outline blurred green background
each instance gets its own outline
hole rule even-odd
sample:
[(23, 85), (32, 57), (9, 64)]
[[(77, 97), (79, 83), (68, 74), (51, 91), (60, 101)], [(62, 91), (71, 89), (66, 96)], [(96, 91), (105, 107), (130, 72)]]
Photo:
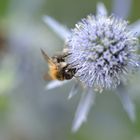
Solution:
[[(68, 94), (71, 88), (72, 83), (56, 89), (48, 91), (44, 90), (47, 82), (42, 79), (43, 75), (47, 70), (47, 65), (40, 52), (40, 48), (45, 49), (50, 56), (56, 52), (62, 50), (64, 43), (42, 20), (43, 15), (48, 15), (54, 18), (69, 28), (73, 28), (76, 22), (90, 13), (95, 13), (98, 0), (23, 0), (0, 0), (0, 140), (140, 140), (140, 85), (139, 87), (140, 79), (140, 72), (133, 76), (133, 77), (128, 88), (129, 94), (134, 102), (136, 107), (136, 115), (137, 119), (135, 123), (132, 123), (123, 109), (119, 99), (113, 92), (109, 91), (105, 93), (97, 95), (96, 103), (92, 108), (88, 116), (88, 120), (80, 129), (77, 133), (73, 134), (71, 131), (71, 127), (74, 116), (74, 114), (80, 98), (80, 94), (76, 95), (72, 100), (67, 100)], [(139, 10), (140, 4), (140, 0), (104, 0), (103, 2), (107, 8), (109, 13), (115, 13), (128, 19), (131, 23), (140, 19), (140, 14)]]

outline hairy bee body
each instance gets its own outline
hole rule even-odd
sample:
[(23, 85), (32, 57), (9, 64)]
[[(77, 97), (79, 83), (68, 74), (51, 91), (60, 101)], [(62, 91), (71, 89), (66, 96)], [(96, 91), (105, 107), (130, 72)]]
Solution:
[(42, 50), (41, 51), (44, 58), (48, 63), (49, 67), (49, 71), (48, 73), (51, 79), (55, 80), (59, 80), (61, 81), (65, 80), (69, 80), (73, 78), (76, 72), (76, 68), (73, 67), (69, 64), (67, 64), (66, 59), (66, 58), (69, 54), (65, 52), (63, 52), (60, 54), (50, 57)]

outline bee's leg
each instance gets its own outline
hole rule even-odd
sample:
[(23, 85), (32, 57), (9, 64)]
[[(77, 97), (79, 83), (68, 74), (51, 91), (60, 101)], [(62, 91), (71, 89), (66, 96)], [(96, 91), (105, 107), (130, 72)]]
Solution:
[(63, 56), (64, 58), (72, 54), (73, 53), (64, 53)]
[(79, 67), (78, 69), (77, 67), (77, 71), (82, 68), (83, 67)]

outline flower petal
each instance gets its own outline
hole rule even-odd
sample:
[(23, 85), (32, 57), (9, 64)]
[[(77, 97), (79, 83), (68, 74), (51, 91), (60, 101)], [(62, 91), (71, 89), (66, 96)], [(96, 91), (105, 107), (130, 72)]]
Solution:
[(48, 90), (50, 90), (64, 85), (65, 84), (69, 82), (70, 81), (65, 81), (67, 80), (63, 81), (54, 80), (50, 82), (46, 85), (45, 89)]
[(66, 38), (71, 35), (71, 34), (70, 30), (65, 27), (54, 19), (52, 17), (48, 16), (44, 16), (43, 19), (44, 22), (58, 35), (61, 39), (65, 41)]
[(91, 107), (94, 102), (95, 98), (95, 93), (94, 93), (92, 88), (88, 88), (83, 94), (82, 96), (76, 112), (75, 117), (73, 122), (72, 131), (75, 132), (79, 129), (83, 122), (85, 122), (87, 118), (87, 116)]
[(125, 87), (121, 86), (122, 87), (119, 87), (116, 93), (118, 96), (119, 97), (124, 109), (127, 113), (131, 121), (134, 122), (136, 119), (135, 112), (135, 108), (134, 104), (129, 96)]
[(127, 18), (129, 14), (131, 7), (132, 0), (113, 0), (113, 13), (123, 18)]
[(137, 36), (140, 36), (140, 20), (139, 20), (135, 22), (130, 25), (129, 24), (129, 28), (130, 28), (132, 32), (136, 33)]
[(97, 16), (102, 15), (103, 16), (107, 16), (107, 10), (104, 4), (100, 2), (98, 2), (97, 5), (97, 11), (96, 9)]
[(77, 81), (73, 86), (69, 94), (68, 99), (70, 99), (75, 95), (77, 94), (79, 85)]

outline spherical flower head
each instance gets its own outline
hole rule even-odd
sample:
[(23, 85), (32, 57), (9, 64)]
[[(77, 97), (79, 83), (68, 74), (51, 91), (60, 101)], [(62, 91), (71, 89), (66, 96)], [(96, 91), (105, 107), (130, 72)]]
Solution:
[(67, 60), (70, 64), (76, 67), (78, 71), (75, 76), (82, 82), (85, 86), (104, 89), (105, 88), (113, 88), (117, 87), (120, 83), (122, 81), (127, 77), (128, 73), (136, 69), (139, 65), (139, 57), (136, 53), (138, 44), (138, 40), (135, 33), (132, 33), (128, 28), (128, 22), (124, 20), (117, 18), (113, 15), (109, 17), (104, 16), (100, 15), (96, 16), (90, 14), (88, 17), (81, 20), (81, 22), (77, 23), (76, 26), (72, 31), (72, 35), (67, 39), (66, 44), (68, 48), (70, 54)]

